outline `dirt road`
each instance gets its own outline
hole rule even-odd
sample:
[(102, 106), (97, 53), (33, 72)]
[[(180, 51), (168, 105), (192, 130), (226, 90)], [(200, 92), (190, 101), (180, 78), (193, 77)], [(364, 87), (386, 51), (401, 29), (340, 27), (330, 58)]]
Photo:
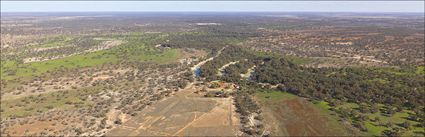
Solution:
[(244, 74), (240, 74), (241, 77), (249, 80), (249, 79), (254, 71), (255, 71), (256, 65), (253, 66), (247, 70), (248, 71)]
[(224, 47), (218, 51), (216, 55), (205, 60), (200, 62), (192, 67), (191, 70), (194, 71), (198, 68), (199, 68), (204, 64), (207, 62), (212, 60), (216, 57), (218, 57), (227, 46), (225, 47)]
[(225, 69), (229, 66), (233, 64), (239, 63), (239, 61), (232, 61), (234, 62), (230, 62), (226, 64), (219, 68), (217, 74), (218, 76), (222, 76), (222, 73), (224, 70)]

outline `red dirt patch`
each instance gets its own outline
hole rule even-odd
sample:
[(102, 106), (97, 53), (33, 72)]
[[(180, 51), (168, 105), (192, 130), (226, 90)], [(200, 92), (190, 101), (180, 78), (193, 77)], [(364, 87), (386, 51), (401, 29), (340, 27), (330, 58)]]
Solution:
[[(56, 129), (54, 130), (61, 129), (62, 127), (62, 125), (56, 121), (35, 121), (35, 122), (30, 124), (26, 124), (20, 125), (18, 124), (11, 128), (9, 129), (13, 129), (11, 131), (11, 136), (21, 136), (30, 135), (33, 133), (39, 133), (43, 131), (43, 130), (47, 131), (50, 129)], [(55, 125), (53, 124), (56, 123)]]
[(293, 99), (291, 100), (283, 101), (282, 104), (286, 104), (291, 111), (299, 118), (296, 119), (301, 119), (303, 120), (290, 121), (290, 124), (286, 124), (287, 132), (288, 130), (289, 135), (294, 136), (306, 135), (313, 136), (322, 135), (326, 135), (326, 133), (330, 133), (332, 132), (325, 130), (327, 129), (323, 129), (323, 124), (326, 123), (325, 117), (321, 116), (318, 111), (314, 109), (309, 105), (301, 100), (297, 99)]
[(279, 100), (270, 100), (260, 101), (262, 106), (264, 118), (265, 123), (268, 123), (268, 127), (271, 131), (273, 136), (340, 136), (349, 135), (346, 128), (339, 123), (336, 119), (331, 117), (328, 113), (324, 112), (317, 108), (310, 102), (303, 98), (297, 97), (295, 98), (286, 98)]

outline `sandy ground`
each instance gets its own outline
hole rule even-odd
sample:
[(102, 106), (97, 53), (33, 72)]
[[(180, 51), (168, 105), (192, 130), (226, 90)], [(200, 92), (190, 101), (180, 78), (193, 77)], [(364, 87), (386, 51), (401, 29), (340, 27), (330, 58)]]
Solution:
[(110, 131), (105, 135), (110, 136), (203, 136), (207, 135), (212, 136), (236, 136), (239, 130), (240, 124), (238, 115), (235, 111), (232, 98), (205, 98), (200, 95), (193, 93), (195, 91), (194, 86), (190, 86), (190, 87), (179, 92), (175, 95), (171, 97), (156, 103), (146, 108), (142, 113)]
[(224, 70), (225, 69), (229, 66), (240, 62), (238, 61), (232, 61), (234, 62), (230, 62), (226, 64), (219, 68), (217, 74), (218, 76), (222, 76), (222, 73)]

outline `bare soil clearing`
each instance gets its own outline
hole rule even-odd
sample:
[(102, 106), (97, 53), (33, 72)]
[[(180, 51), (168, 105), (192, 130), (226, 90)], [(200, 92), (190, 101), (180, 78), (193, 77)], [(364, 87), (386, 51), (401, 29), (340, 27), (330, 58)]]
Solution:
[(47, 131), (53, 129), (60, 129), (64, 128), (60, 125), (55, 125), (54, 123), (56, 122), (52, 121), (37, 121), (31, 124), (17, 125), (13, 128), (12, 133), (15, 133), (14, 136), (24, 136), (33, 132), (38, 132)]
[(273, 97), (265, 98), (257, 97), (262, 107), (264, 118), (265, 123), (268, 123), (267, 127), (272, 133), (272, 135), (281, 136), (330, 136), (355, 135), (348, 129), (327, 113), (314, 106), (312, 103), (302, 98), (294, 96), (286, 96), (279, 99), (273, 99)]
[(188, 88), (184, 89), (176, 94), (176, 95), (154, 104), (143, 111), (142, 113), (135, 117), (130, 119), (108, 133), (105, 135), (110, 136), (188, 136), (199, 136), (203, 135), (220, 136), (235, 136), (239, 130), (239, 119), (234, 107), (232, 98), (204, 98), (200, 95), (192, 94), (196, 90), (193, 85)]

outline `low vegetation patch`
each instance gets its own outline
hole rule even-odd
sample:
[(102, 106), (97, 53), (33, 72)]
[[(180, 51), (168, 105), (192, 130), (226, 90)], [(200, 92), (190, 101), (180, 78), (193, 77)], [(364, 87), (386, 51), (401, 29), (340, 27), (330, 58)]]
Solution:
[(167, 63), (171, 63), (177, 60), (180, 56), (180, 49), (159, 49), (147, 45), (153, 43), (152, 41), (159, 41), (155, 39), (149, 40), (152, 36), (147, 35), (137, 35), (139, 37), (127, 37), (128, 42), (121, 45), (117, 47), (111, 49), (98, 51), (94, 52), (71, 56), (63, 58), (44, 61), (39, 62), (23, 63), (19, 60), (2, 60), (1, 69), (1, 80), (11, 80), (19, 78), (38, 76), (42, 74), (47, 72), (52, 71), (63, 69), (69, 69), (87, 67), (91, 67), (101, 65), (107, 63), (112, 63), (133, 61), (140, 62), (147, 62), (163, 64)]
[(340, 117), (346, 121), (348, 121), (356, 127), (370, 135), (377, 136), (419, 136), (424, 135), (423, 126), (422, 122), (423, 112), (419, 111), (416, 112), (408, 110), (394, 108), (390, 106), (386, 106), (381, 104), (373, 105), (362, 104), (352, 103), (332, 104), (330, 105), (326, 102), (322, 101), (318, 104), (323, 104), (324, 108), (335, 111), (338, 115)]
[(93, 87), (91, 88), (82, 89), (76, 90), (72, 90), (60, 91), (46, 94), (32, 95), (27, 97), (11, 100), (2, 101), (1, 108), (1, 118), (13, 117), (15, 118), (19, 117), (23, 117), (45, 112), (53, 109), (66, 110), (87, 107), (93, 103), (87, 99), (87, 96), (96, 92), (97, 87)]

